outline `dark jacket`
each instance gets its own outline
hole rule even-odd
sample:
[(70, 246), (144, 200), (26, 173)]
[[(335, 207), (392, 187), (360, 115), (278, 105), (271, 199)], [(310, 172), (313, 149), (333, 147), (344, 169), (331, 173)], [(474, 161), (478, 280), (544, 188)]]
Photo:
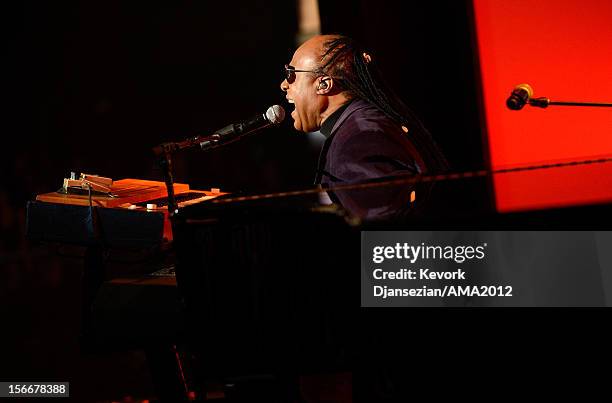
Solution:
[(376, 107), (363, 100), (357, 99), (352, 102), (339, 118), (333, 128), (330, 137), (325, 141), (319, 161), (318, 172), (316, 182), (325, 185), (332, 185), (336, 183), (347, 183), (407, 174), (417, 174), (425, 171), (425, 164), (418, 151), (410, 141), (410, 132), (405, 133), (399, 125), (390, 119)]
[[(336, 185), (367, 181), (404, 175), (415, 175), (427, 171), (422, 157), (410, 140), (410, 131), (406, 134), (399, 125), (389, 118), (380, 110), (366, 101), (357, 98), (347, 108), (338, 119), (325, 142), (319, 160), (316, 182), (326, 187), (332, 187)], [(335, 191), (329, 192), (333, 200), (340, 203), (351, 213), (362, 218), (384, 218), (392, 215), (400, 209), (409, 206), (410, 193), (415, 186), (393, 186), (367, 190), (349, 191)]]

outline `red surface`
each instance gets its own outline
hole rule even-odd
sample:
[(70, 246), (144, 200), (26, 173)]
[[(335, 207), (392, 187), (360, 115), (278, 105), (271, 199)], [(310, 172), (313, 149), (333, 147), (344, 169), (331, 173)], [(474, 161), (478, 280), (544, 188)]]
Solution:
[[(585, 159), (612, 155), (612, 108), (593, 108), (554, 106), (543, 109), (526, 106), (522, 111), (512, 111), (506, 108), (505, 102), (511, 91), (517, 84), (528, 83), (534, 90), (534, 97), (544, 96), (559, 101), (612, 102), (612, 0), (473, 0), (474, 5), (486, 119), (492, 167), (496, 168), (552, 162)], [(612, 162), (601, 166), (507, 175), (497, 175), (494, 180), (497, 208), (501, 211), (599, 202), (612, 200)]]

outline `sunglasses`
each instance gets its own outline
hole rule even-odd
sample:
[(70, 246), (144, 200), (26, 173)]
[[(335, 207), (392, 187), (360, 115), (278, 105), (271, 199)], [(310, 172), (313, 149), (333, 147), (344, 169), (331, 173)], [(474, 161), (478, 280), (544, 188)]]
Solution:
[(286, 79), (289, 84), (293, 83), (295, 81), (296, 77), (295, 73), (300, 72), (305, 72), (314, 73), (317, 71), (313, 70), (299, 70), (294, 67), (290, 65), (285, 65), (285, 71)]

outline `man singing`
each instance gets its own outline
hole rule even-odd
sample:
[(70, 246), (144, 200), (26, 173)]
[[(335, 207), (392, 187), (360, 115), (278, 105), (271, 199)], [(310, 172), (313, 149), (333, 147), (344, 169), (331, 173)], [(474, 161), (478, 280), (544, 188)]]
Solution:
[[(350, 38), (337, 35), (321, 35), (308, 40), (296, 50), (289, 65), (285, 65), (286, 77), (280, 85), (288, 101), (296, 107), (291, 113), (296, 130), (305, 132), (320, 131), (326, 138), (319, 160), (316, 182), (326, 187), (341, 184), (407, 175), (440, 173), (447, 169), (446, 160), (427, 131), (412, 112), (384, 85), (376, 68), (374, 58)], [(383, 202), (354, 194), (350, 197), (336, 193), (336, 198), (345, 206), (363, 216), (384, 215), (394, 209), (389, 197)]]

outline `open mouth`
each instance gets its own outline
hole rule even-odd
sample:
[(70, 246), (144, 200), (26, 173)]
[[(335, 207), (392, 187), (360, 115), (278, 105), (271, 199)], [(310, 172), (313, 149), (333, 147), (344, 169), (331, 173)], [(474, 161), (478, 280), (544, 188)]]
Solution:
[(292, 105), (293, 105), (293, 109), (290, 114), (291, 114), (292, 118), (295, 111), (295, 104), (294, 100), (287, 98), (288, 103)]

